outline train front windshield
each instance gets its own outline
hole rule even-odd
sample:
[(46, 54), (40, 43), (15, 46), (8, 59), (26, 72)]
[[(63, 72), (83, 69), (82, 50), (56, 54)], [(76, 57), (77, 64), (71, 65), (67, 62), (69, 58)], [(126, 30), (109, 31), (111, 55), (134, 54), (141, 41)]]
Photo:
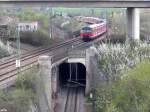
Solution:
[(89, 27), (83, 27), (81, 31), (82, 32), (91, 32), (91, 28)]

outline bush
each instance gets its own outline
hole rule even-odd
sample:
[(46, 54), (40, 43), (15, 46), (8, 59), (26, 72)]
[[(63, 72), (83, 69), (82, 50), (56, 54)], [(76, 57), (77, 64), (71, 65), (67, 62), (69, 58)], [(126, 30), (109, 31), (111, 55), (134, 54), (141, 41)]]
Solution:
[(21, 42), (30, 44), (35, 46), (48, 45), (51, 43), (51, 40), (47, 32), (44, 31), (40, 29), (39, 29), (35, 32), (21, 32), (20, 34), (21, 38)]
[(23, 73), (19, 73), (18, 76), (18, 78), (16, 80), (16, 84), (15, 88), (8, 90), (10, 89), (6, 90), (1, 90), (0, 93), (0, 109), (7, 109), (8, 112), (26, 112), (31, 109), (31, 105), (37, 105), (37, 96), (35, 86), (36, 86), (36, 82), (38, 79), (36, 75), (37, 72), (36, 71), (37, 69), (36, 68), (32, 68), (32, 69)]
[(22, 73), (18, 74), (18, 76), (16, 80), (16, 85), (15, 83), (16, 88), (21, 89), (19, 88), (26, 90), (30, 90), (34, 93), (36, 93), (36, 85), (37, 77), (36, 70), (32, 69), (31, 70), (24, 73)]
[(2, 58), (10, 55), (8, 51), (5, 49), (1, 47), (0, 50), (0, 58)]
[(148, 60), (136, 65), (133, 69), (129, 69), (120, 76), (122, 76), (120, 80), (117, 80), (112, 82), (106, 83), (100, 83), (96, 90), (96, 108), (97, 112), (149, 112), (150, 108), (150, 94), (149, 96), (150, 90), (150, 68), (150, 61)]
[(70, 19), (68, 24), (64, 25), (63, 28), (63, 29), (68, 31), (72, 33), (77, 31), (81, 29), (82, 27), (86, 25), (86, 23), (80, 22), (79, 23), (76, 19), (72, 18), (74, 19)]
[(41, 27), (45, 29), (49, 28), (48, 27), (48, 23), (49, 19), (48, 13), (44, 13), (31, 10), (33, 9), (27, 8), (29, 9), (25, 9), (19, 12), (17, 12), (16, 16), (17, 16), (23, 21), (37, 21), (38, 19), (38, 23), (39, 22)]
[(31, 99), (34, 99), (31, 97), (34, 97), (33, 93), (31, 91), (27, 91), (20, 89), (16, 89), (18, 90), (8, 91), (1, 91), (0, 94), (0, 109), (7, 109), (7, 112), (27, 112), (27, 110), (29, 110), (31, 103)]
[(97, 49), (99, 53), (99, 64), (101, 71), (103, 71), (106, 75), (104, 76), (108, 76), (111, 80), (112, 79), (120, 78), (120, 72), (122, 72), (122, 71), (132, 67), (136, 64), (141, 62), (142, 61), (146, 58), (150, 58), (149, 51), (150, 53), (150, 45), (145, 43), (141, 43), (137, 44), (136, 42), (132, 42), (131, 44), (114, 44), (116, 45), (110, 44), (101, 44), (101, 45), (97, 47)]
[(149, 44), (133, 42), (131, 40), (130, 44), (124, 44), (126, 45), (118, 44), (115, 45), (111, 44), (104, 44), (100, 45), (97, 49), (99, 53), (99, 64), (101, 71), (106, 74), (104, 75), (109, 80), (102, 80), (96, 88), (95, 96), (96, 95), (95, 103), (96, 105), (96, 111), (99, 112), (149, 112), (150, 110), (150, 94), (149, 96), (150, 90), (150, 86), (149, 88), (150, 82), (150, 63), (149, 59), (150, 57), (149, 52), (150, 48)]

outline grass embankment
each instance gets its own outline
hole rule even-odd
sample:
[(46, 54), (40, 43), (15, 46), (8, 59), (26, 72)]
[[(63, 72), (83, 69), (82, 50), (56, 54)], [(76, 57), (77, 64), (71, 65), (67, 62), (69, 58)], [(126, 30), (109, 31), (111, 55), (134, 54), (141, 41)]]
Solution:
[(11, 90), (11, 88), (7, 90), (1, 90), (0, 93), (0, 109), (7, 109), (8, 112), (26, 112), (31, 109), (31, 105), (37, 106), (37, 98), (36, 91), (35, 87), (36, 89), (36, 84), (38, 81), (37, 74), (37, 70), (36, 68), (32, 68), (32, 69), (23, 73), (19, 73), (17, 78), (15, 88), (14, 86)]

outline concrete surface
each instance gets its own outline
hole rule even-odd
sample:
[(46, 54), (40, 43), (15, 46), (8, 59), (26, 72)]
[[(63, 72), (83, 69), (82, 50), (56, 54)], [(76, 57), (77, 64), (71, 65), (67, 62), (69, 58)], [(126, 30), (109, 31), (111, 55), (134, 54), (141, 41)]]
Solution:
[(140, 38), (140, 12), (138, 8), (128, 8), (127, 11), (127, 24), (128, 38), (130, 39), (139, 40)]
[(41, 0), (43, 1), (39, 0), (1, 0), (0, 3), (1, 6), (5, 7), (6, 5), (13, 6), (19, 5), (26, 6), (41, 6), (58, 7), (104, 7), (121, 8), (130, 7), (134, 7), (139, 8), (137, 7), (145, 8), (149, 8), (150, 6), (150, 1), (148, 0)]
[(52, 95), (51, 80), (51, 58), (49, 56), (43, 55), (44, 56), (40, 56), (38, 62), (39, 62), (40, 72), (40, 83), (38, 83), (38, 87), (37, 89), (38, 93), (37, 91), (39, 98), (39, 104), (41, 112), (53, 112), (52, 107)]

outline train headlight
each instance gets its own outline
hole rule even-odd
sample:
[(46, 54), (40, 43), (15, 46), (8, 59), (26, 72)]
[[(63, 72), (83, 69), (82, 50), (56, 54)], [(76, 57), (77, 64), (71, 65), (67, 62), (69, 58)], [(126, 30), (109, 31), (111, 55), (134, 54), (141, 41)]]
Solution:
[(7, 112), (7, 109), (4, 108), (0, 110), (0, 112)]

